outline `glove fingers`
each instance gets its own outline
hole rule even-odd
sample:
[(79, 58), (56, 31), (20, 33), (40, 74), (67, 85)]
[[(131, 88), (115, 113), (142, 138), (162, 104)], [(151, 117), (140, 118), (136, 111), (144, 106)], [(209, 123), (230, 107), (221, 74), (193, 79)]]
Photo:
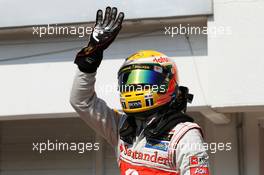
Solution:
[(107, 29), (111, 29), (115, 22), (117, 14), (117, 8), (115, 7), (113, 7), (111, 13), (110, 19), (111, 19), (107, 27)]
[(106, 27), (108, 25), (110, 18), (109, 20), (110, 16), (111, 10), (111, 7), (108, 6), (105, 11), (104, 22), (103, 23), (103, 27)]
[(122, 24), (124, 17), (124, 13), (122, 12), (120, 12), (115, 23), (113, 27), (113, 30), (117, 30), (121, 29)]
[(100, 8), (97, 12), (96, 19), (96, 24), (94, 25), (98, 25), (102, 24), (103, 17), (103, 13), (101, 9)]

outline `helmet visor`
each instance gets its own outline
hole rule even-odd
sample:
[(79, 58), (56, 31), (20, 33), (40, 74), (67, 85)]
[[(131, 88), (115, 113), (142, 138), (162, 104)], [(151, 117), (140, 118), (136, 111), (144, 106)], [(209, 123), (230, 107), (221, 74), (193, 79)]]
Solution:
[(161, 85), (164, 81), (165, 77), (162, 73), (152, 70), (139, 69), (135, 69), (128, 72), (121, 73), (119, 76), (119, 86), (139, 85)]

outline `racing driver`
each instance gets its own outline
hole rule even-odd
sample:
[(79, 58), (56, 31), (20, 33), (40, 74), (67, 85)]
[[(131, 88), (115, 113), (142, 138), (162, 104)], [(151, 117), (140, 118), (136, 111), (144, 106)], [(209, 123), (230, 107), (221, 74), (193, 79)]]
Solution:
[(185, 114), (187, 103), (192, 101), (192, 95), (188, 93), (188, 88), (179, 85), (177, 69), (175, 63), (165, 55), (156, 51), (146, 50), (140, 51), (128, 57), (118, 72), (118, 79), (120, 95), (120, 100), (123, 112), (109, 108), (103, 100), (97, 97), (94, 87), (96, 71), (103, 57), (103, 53), (115, 39), (121, 29), (124, 16), (123, 12), (118, 13), (116, 8), (107, 7), (104, 15), (102, 10), (97, 10), (96, 22), (87, 47), (83, 48), (77, 55), (74, 62), (78, 67), (77, 73), (74, 80), (70, 102), (73, 107), (84, 121), (93, 129), (108, 141), (109, 144), (114, 148), (118, 161), (119, 168), (122, 175), (150, 175), (154, 174), (163, 175), (167, 174), (170, 175), (209, 175), (208, 156), (206, 152), (203, 148), (203, 139), (200, 127), (194, 122), (192, 118)]

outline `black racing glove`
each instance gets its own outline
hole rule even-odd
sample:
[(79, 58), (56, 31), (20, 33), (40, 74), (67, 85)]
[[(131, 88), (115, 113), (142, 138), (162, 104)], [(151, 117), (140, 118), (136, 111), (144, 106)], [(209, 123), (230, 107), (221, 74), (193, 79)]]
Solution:
[(108, 47), (114, 40), (118, 34), (121, 29), (122, 25), (122, 22), (124, 18), (124, 12), (120, 12), (117, 18), (117, 9), (116, 7), (110, 8), (112, 7), (107, 7), (105, 11), (105, 15), (103, 20), (103, 12), (102, 10), (97, 10), (96, 23), (90, 37), (90, 40), (87, 47), (83, 48), (77, 55), (75, 59), (74, 63), (77, 64), (80, 71), (87, 73), (91, 73), (96, 72), (96, 71), (102, 60), (103, 56), (103, 51), (108, 48)]

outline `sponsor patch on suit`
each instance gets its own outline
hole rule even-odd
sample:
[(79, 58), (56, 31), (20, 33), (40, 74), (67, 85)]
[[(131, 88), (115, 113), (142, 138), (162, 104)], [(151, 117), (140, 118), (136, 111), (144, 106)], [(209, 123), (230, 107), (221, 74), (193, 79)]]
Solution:
[(160, 141), (161, 140), (148, 139), (148, 140), (145, 145), (146, 148), (154, 149), (163, 151), (167, 151), (168, 149), (169, 144), (168, 142)]

